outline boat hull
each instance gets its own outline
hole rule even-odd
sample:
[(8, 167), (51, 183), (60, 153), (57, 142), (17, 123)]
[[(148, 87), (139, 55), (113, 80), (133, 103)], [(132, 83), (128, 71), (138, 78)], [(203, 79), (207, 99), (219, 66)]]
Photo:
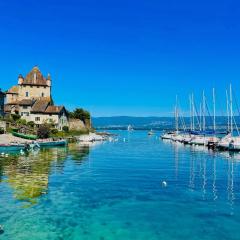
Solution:
[(60, 141), (53, 141), (39, 142), (38, 143), (40, 147), (50, 147), (59, 146), (63, 146), (67, 145), (67, 141), (66, 140), (62, 140)]

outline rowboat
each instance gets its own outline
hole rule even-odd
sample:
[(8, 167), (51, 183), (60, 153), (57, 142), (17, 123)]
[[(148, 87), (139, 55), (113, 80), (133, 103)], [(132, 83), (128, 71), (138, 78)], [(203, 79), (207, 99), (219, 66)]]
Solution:
[(35, 135), (29, 135), (16, 132), (12, 132), (12, 135), (18, 137), (25, 139), (32, 140), (36, 140), (37, 138), (37, 136)]
[(40, 140), (36, 142), (38, 143), (40, 147), (50, 147), (59, 146), (63, 146), (67, 145), (67, 140), (62, 139), (60, 140), (48, 140), (42, 141)]
[(8, 152), (24, 150), (25, 149), (25, 145), (23, 144), (1, 144), (0, 147), (0, 152)]

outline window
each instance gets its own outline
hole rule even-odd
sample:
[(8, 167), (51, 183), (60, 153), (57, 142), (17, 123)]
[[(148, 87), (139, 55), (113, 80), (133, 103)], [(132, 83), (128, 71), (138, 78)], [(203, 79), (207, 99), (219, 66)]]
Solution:
[(29, 96), (29, 92), (26, 92), (25, 95), (27, 98)]
[(35, 121), (40, 121), (40, 117), (35, 117)]
[(44, 93), (42, 93), (41, 96), (44, 97)]
[(27, 109), (29, 107), (27, 106), (23, 106), (23, 109)]

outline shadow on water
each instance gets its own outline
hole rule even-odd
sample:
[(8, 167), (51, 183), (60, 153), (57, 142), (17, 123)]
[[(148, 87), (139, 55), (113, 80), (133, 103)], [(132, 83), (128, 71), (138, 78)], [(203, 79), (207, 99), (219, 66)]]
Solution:
[(23, 155), (15, 154), (3, 159), (0, 159), (0, 183), (7, 183), (13, 191), (14, 198), (25, 203), (24, 207), (28, 207), (37, 204), (38, 200), (40, 196), (47, 193), (48, 189), (49, 177), (51, 173), (52, 167), (56, 171), (63, 172), (64, 163), (69, 157), (73, 160), (75, 164), (81, 164), (89, 153), (89, 146), (80, 146), (73, 144), (68, 147), (48, 148), (43, 149), (39, 151)]

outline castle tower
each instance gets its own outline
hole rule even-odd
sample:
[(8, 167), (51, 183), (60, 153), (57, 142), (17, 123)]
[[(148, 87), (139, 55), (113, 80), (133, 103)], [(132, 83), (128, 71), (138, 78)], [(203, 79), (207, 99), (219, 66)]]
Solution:
[(50, 88), (51, 86), (51, 77), (49, 73), (48, 74), (46, 80), (47, 82), (47, 84)]
[(24, 79), (22, 75), (20, 74), (19, 73), (18, 80), (18, 84), (21, 85), (23, 84)]

